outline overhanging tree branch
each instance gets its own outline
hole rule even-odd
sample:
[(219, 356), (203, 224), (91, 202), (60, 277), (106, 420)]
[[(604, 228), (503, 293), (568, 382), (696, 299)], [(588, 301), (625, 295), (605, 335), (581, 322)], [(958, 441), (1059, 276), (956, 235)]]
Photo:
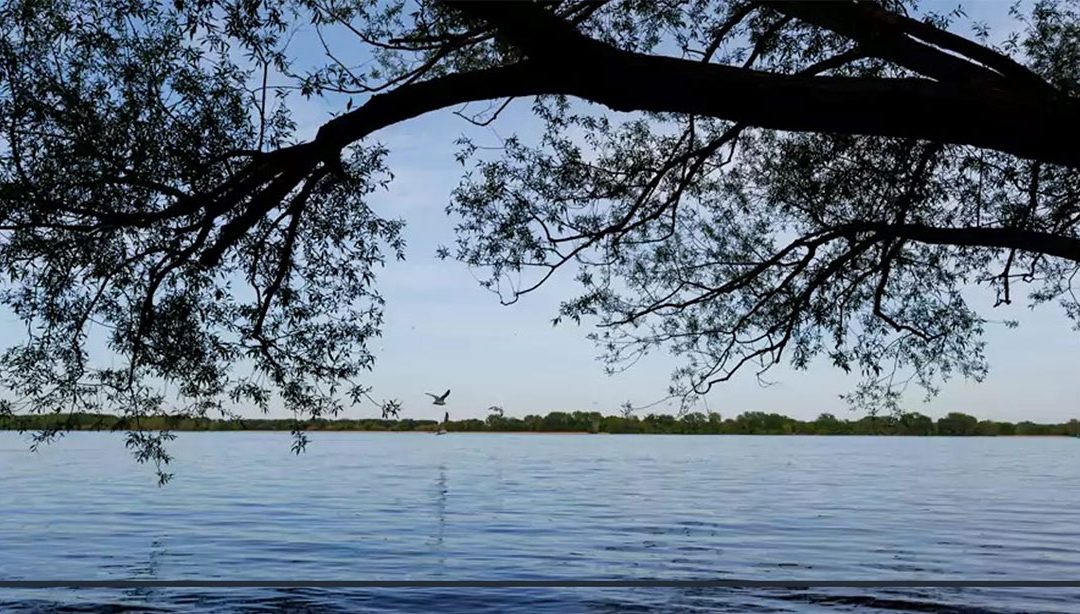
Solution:
[(462, 2), (450, 5), (496, 27), (499, 34), (519, 47), (530, 60), (557, 68), (562, 73), (559, 93), (568, 94), (618, 110), (688, 113), (748, 123), (753, 126), (783, 130), (915, 138), (994, 149), (1020, 156), (1073, 167), (1080, 166), (1080, 150), (1074, 146), (1080, 138), (1080, 103), (1062, 96), (1042, 94), (1053, 89), (1047, 84), (1038, 94), (1028, 88), (1012, 89), (984, 80), (930, 80), (958, 75), (994, 74), (916, 42), (920, 56), (908, 48), (882, 55), (926, 71), (929, 78), (895, 79), (793, 76), (625, 51), (582, 35), (572, 25), (540, 7), (525, 3)]
[(873, 232), (885, 238), (902, 239), (930, 244), (1008, 249), (1052, 256), (1075, 262), (1080, 262), (1080, 238), (1045, 232), (1008, 228), (972, 227), (934, 227), (917, 224), (894, 224), (871, 222), (860, 222), (841, 226), (837, 229), (858, 232)]

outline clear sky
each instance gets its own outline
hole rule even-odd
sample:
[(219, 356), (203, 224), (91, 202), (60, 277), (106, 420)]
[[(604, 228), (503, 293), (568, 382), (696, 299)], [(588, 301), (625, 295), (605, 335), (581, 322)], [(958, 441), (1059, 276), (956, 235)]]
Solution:
[[(621, 403), (645, 404), (664, 398), (675, 359), (659, 351), (621, 375), (606, 376), (593, 345), (585, 338), (590, 324), (551, 326), (560, 301), (576, 291), (571, 268), (513, 306), (501, 306), (496, 296), (480, 287), (466, 265), (434, 258), (438, 245), (453, 245), (455, 221), (443, 211), (463, 171), (453, 158), (455, 138), (465, 133), (492, 143), (500, 136), (535, 134), (536, 127), (524, 105), (516, 105), (489, 129), (475, 128), (449, 111), (433, 113), (375, 134), (390, 149), (389, 164), (396, 178), (388, 191), (373, 195), (374, 208), (384, 216), (406, 218), (407, 261), (391, 263), (379, 273), (379, 287), (388, 303), (383, 337), (372, 341), (378, 363), (368, 379), (376, 398), (398, 398), (404, 402), (403, 417), (437, 418), (444, 412), (423, 393), (452, 389), (447, 408), (453, 418), (484, 417), (489, 406), (498, 405), (514, 416), (558, 410), (616, 412)], [(957, 381), (946, 384), (938, 397), (923, 406), (919, 392), (912, 394), (909, 408), (937, 417), (949, 411), (964, 411), (987, 419), (1061, 421), (1080, 416), (1080, 368), (1077, 361), (1080, 334), (1053, 304), (1031, 312), (1021, 303), (991, 311), (985, 293), (973, 293), (985, 316), (993, 320), (1018, 319), (1022, 326), (1012, 330), (990, 324), (986, 335), (991, 372), (984, 383)], [(837, 396), (854, 388), (856, 378), (822, 363), (802, 372), (779, 366), (768, 375), (775, 384), (763, 388), (749, 372), (713, 389), (702, 407), (729, 416), (748, 410), (775, 411), (806, 420), (826, 411), (844, 415), (847, 408)], [(1007, 15), (1009, 1), (965, 2), (967, 14), (996, 28), (1012, 25)], [(325, 102), (297, 102), (295, 109), (302, 134), (312, 135), (331, 109)], [(6, 316), (0, 341), (4, 346), (21, 341), (21, 327)], [(348, 410), (345, 417), (376, 416), (378, 409), (368, 403)], [(923, 3), (943, 12), (956, 3)]]

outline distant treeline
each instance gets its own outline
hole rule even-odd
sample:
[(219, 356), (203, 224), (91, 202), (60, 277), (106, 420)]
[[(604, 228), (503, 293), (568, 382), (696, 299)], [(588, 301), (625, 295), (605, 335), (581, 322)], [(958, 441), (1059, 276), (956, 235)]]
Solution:
[[(484, 419), (470, 419), (448, 422), (448, 431), (469, 432), (582, 432), (624, 434), (745, 434), (777, 435), (790, 434), (815, 435), (988, 436), (1035, 435), (1080, 435), (1080, 421), (1074, 419), (1062, 424), (1040, 424), (1027, 421), (1017, 423), (980, 420), (973, 416), (955, 412), (936, 420), (918, 413), (910, 413), (900, 416), (869, 416), (854, 420), (844, 420), (826, 412), (813, 421), (802, 421), (775, 413), (747, 412), (726, 420), (718, 414), (688, 413), (678, 417), (659, 414), (640, 416), (606, 416), (593, 412), (551, 412), (545, 416), (531, 415), (520, 418), (492, 415)], [(136, 429), (190, 431), (290, 431), (298, 424), (290, 419), (227, 419), (156, 417), (142, 418), (137, 422), (112, 415), (98, 414), (50, 414), (34, 415), (0, 416), (0, 430), (119, 430)], [(441, 427), (435, 420), (334, 419), (302, 422), (303, 428), (314, 431), (434, 431)]]

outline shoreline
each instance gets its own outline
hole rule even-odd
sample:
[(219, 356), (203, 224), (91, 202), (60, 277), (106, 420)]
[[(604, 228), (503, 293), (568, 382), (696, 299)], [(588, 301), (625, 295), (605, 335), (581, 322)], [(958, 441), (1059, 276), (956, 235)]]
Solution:
[[(541, 436), (593, 435), (616, 436), (658, 436), (681, 437), (815, 437), (828, 438), (832, 437), (847, 438), (861, 437), (872, 438), (919, 438), (942, 439), (998, 438), (1002, 439), (1049, 438), (1080, 438), (1080, 436), (1064, 434), (980, 435), (922, 435), (886, 433), (876, 434), (836, 433), (832, 434), (816, 433), (652, 433), (565, 431), (473, 431), (449, 431), (443, 435), (518, 435)], [(435, 435), (436, 431), (410, 430), (323, 429), (308, 429), (303, 431), (307, 435), (326, 433), (363, 433), (397, 435)], [(165, 429), (171, 433), (202, 433), (225, 434), (250, 433), (279, 433), (285, 436), (292, 435), (291, 431), (276, 429)], [(64, 434), (91, 432), (96, 433), (131, 433), (130, 429), (71, 429)], [(22, 429), (0, 428), (0, 432), (27, 433), (41, 432), (45, 429)], [(146, 429), (146, 431), (155, 431), (158, 429)]]
[(553, 411), (545, 415), (531, 414), (522, 417), (490, 415), (485, 418), (464, 418), (442, 422), (434, 419), (398, 418), (393, 419), (328, 417), (305, 420), (271, 417), (218, 418), (164, 414), (140, 416), (88, 413), (60, 413), (0, 415), (0, 430), (48, 432), (99, 431), (154, 432), (293, 432), (297, 430), (307, 433), (332, 432), (434, 433), (441, 429), (453, 433), (501, 433), (543, 435), (625, 434), (658, 435), (844, 436), (961, 437), (1080, 436), (1080, 418), (1057, 423), (1038, 423), (1028, 420), (1013, 422), (984, 419), (959, 412), (951, 412), (937, 419), (913, 412), (894, 415), (838, 416), (826, 412), (811, 420), (802, 420), (776, 413), (746, 412), (726, 418), (714, 413), (659, 414), (610, 416), (595, 412), (569, 412)]

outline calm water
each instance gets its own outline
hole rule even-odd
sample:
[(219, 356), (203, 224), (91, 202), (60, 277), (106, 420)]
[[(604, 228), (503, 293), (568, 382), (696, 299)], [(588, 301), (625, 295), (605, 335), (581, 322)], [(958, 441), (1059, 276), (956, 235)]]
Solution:
[[(159, 489), (149, 468), (137, 466), (116, 434), (78, 433), (31, 455), (24, 435), (0, 432), (0, 579), (209, 579), (272, 580), (744, 578), (767, 579), (1080, 579), (1080, 440), (1061, 438), (869, 438), (532, 435), (314, 433), (307, 454), (292, 456), (288, 433), (181, 433), (173, 444), (175, 479)], [(370, 611), (557, 612), (795, 611), (1080, 612), (1080, 591), (1071, 589), (741, 590), (730, 589), (328, 590), (0, 590), (0, 611), (366, 612)]]

